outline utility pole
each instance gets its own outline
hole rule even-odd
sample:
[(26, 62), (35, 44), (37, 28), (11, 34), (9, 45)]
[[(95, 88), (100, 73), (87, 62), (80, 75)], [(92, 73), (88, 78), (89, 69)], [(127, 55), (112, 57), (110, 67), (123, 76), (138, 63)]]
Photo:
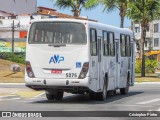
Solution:
[(14, 21), (13, 19), (12, 31), (12, 53), (14, 53), (14, 30), (15, 32), (14, 27)]

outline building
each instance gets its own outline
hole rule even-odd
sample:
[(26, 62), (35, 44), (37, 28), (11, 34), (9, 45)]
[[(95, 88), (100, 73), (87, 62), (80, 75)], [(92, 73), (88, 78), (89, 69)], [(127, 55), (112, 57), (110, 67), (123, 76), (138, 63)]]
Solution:
[[(146, 35), (144, 45), (144, 49), (146, 53), (150, 52), (151, 51), (160, 51), (160, 20), (152, 20), (154, 21), (150, 22), (146, 30)], [(137, 48), (139, 47), (141, 36), (141, 28), (140, 24), (135, 24), (137, 23), (133, 24), (133, 30), (135, 34), (135, 36)], [(155, 56), (160, 62), (160, 58), (159, 54), (155, 54)], [(136, 50), (137, 54), (137, 58), (138, 57), (139, 51), (139, 49)]]
[[(24, 42), (26, 39), (27, 35), (27, 31), (29, 27), (30, 23), (32, 20), (36, 20), (48, 18), (48, 19), (65, 18), (71, 18), (78, 19), (89, 20), (91, 19), (89, 19), (82, 17), (78, 17), (78, 18), (71, 15), (64, 14), (59, 12), (54, 9), (43, 7), (37, 7), (36, 12), (35, 11), (33, 8), (32, 13), (23, 11), (25, 12), (24, 13), (20, 12), (16, 12), (18, 14), (15, 14), (15, 12), (11, 11), (10, 10), (4, 11), (0, 8), (0, 52), (11, 52), (11, 48), (8, 47), (11, 47), (12, 39), (16, 40), (15, 41), (15, 42), (20, 42), (20, 41)], [(19, 43), (22, 47), (22, 50), (19, 46), (18, 48), (18, 43), (17, 44), (17, 48), (15, 48), (16, 52), (18, 51), (20, 52), (24, 51), (24, 44), (22, 45), (22, 43)], [(5, 44), (4, 41), (9, 42), (11, 43), (9, 44)], [(13, 27), (14, 29), (14, 39), (13, 36)], [(94, 20), (90, 20), (93, 21), (95, 21)], [(29, 1), (31, 0), (26, 0)], [(17, 1), (19, 0), (15, 0)], [(7, 46), (4, 46), (5, 45)]]

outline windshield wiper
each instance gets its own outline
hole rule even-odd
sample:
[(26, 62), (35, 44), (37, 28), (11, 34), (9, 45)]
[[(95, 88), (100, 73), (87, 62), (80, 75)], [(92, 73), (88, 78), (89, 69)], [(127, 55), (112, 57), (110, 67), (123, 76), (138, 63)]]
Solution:
[(54, 43), (52, 44), (48, 44), (48, 46), (59, 47), (64, 46), (62, 47), (66, 47), (66, 44), (64, 43)]

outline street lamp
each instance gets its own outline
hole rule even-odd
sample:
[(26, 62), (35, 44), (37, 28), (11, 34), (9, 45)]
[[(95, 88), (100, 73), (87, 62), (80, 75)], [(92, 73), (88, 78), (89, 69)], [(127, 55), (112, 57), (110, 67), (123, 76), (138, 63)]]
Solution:
[(15, 32), (14, 27), (14, 21), (13, 19), (12, 28), (12, 53), (14, 53), (14, 30)]

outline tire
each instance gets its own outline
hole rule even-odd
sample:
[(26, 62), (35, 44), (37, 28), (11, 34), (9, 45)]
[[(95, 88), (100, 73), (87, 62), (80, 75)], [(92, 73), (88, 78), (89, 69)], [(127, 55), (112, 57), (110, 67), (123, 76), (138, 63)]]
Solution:
[(90, 92), (89, 94), (90, 100), (95, 100), (95, 92)]
[(107, 95), (111, 96), (116, 95), (116, 90), (109, 90), (107, 93)]
[(55, 98), (55, 95), (50, 94), (46, 93), (46, 97), (48, 100), (52, 100), (52, 102)]
[(102, 101), (106, 100), (107, 94), (107, 88), (106, 83), (104, 83), (103, 90), (102, 92), (97, 93), (96, 98), (97, 100)]
[(62, 100), (63, 98), (63, 96), (64, 92), (62, 91), (57, 91), (57, 95), (56, 93), (55, 98), (57, 100)]
[(125, 95), (128, 94), (129, 90), (129, 87), (125, 87), (127, 88), (121, 88), (120, 91), (121, 95)]
[(126, 86), (125, 88), (121, 88), (120, 91), (121, 95), (125, 95), (128, 94), (129, 90), (129, 80), (130, 76), (128, 74)]

